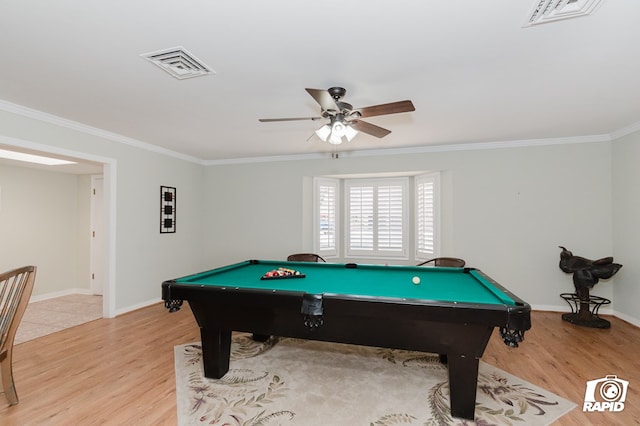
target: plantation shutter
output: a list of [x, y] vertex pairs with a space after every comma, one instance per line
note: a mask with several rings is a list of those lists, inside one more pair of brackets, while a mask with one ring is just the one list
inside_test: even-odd
[[416, 234], [415, 238], [416, 250], [416, 258], [421, 259], [426, 259], [432, 257], [437, 253], [438, 231], [438, 214], [439, 205], [438, 201], [439, 183], [439, 175], [435, 173], [417, 176], [415, 181], [416, 215], [416, 222], [415, 226]]
[[403, 246], [403, 189], [401, 185], [393, 186], [378, 186], [378, 250], [402, 251]]
[[314, 181], [314, 197], [315, 201], [314, 218], [314, 242], [315, 252], [323, 256], [330, 257], [334, 257], [338, 255], [337, 235], [338, 231], [338, 196], [339, 182], [337, 179], [317, 178]]
[[347, 247], [347, 256], [358, 257], [406, 257], [408, 244], [407, 229], [408, 212], [407, 205], [408, 178], [389, 178], [387, 179], [351, 179], [346, 181], [347, 210], [346, 219], [348, 229], [346, 237]]
[[349, 248], [350, 252], [355, 250], [372, 251], [374, 247], [373, 241], [374, 235], [374, 209], [373, 198], [374, 190], [373, 186], [349, 186]]

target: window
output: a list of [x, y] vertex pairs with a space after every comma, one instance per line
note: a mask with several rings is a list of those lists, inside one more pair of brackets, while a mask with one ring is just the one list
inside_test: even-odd
[[[339, 257], [342, 251], [345, 257], [409, 259], [412, 252], [417, 260], [430, 258], [439, 253], [439, 173], [430, 173], [416, 176], [400, 177], [347, 178], [314, 178], [314, 251], [324, 257]], [[344, 203], [342, 208], [339, 201], [343, 198]]]
[[416, 259], [421, 259], [426, 260], [434, 256], [439, 252], [437, 244], [439, 241], [438, 229], [439, 231], [439, 219], [438, 215], [439, 209], [439, 173], [431, 173], [417, 176], [414, 183], [415, 187], [415, 243]]
[[315, 252], [323, 256], [332, 257], [338, 256], [338, 246], [337, 242], [338, 228], [338, 196], [339, 180], [327, 178], [314, 178], [314, 198], [315, 202], [314, 213], [314, 230]]
[[408, 192], [408, 178], [372, 179], [349, 179], [345, 181], [346, 202], [345, 223], [348, 230], [346, 236], [346, 255], [352, 257], [358, 256], [369, 257], [407, 257], [409, 243], [407, 238], [408, 214], [407, 202]]

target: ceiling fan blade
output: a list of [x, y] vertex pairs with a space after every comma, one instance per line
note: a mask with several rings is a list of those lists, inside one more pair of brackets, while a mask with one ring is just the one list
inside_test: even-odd
[[360, 108], [353, 110], [360, 113], [360, 117], [368, 117], [391, 114], [415, 111], [415, 108], [413, 104], [410, 100], [401, 101], [395, 102]]
[[299, 117], [295, 118], [261, 118], [257, 120], [260, 122], [270, 122], [289, 121], [294, 121], [313, 120], [311, 121], [320, 120], [324, 118], [322, 117]]
[[391, 133], [391, 131], [370, 123], [359, 120], [351, 122], [351, 126], [355, 129], [361, 132], [380, 138], [382, 138]]
[[340, 111], [340, 109], [331, 95], [327, 90], [323, 89], [313, 89], [307, 88], [305, 89], [316, 101], [321, 107], [323, 111], [328, 110]]

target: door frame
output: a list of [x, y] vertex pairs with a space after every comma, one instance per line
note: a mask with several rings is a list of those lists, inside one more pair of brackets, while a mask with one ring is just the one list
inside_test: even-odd
[[39, 151], [45, 154], [61, 155], [67, 157], [75, 158], [81, 161], [89, 161], [102, 164], [104, 183], [103, 191], [105, 247], [103, 259], [104, 270], [103, 306], [103, 318], [114, 318], [116, 314], [115, 301], [116, 296], [115, 281], [115, 275], [116, 267], [115, 263], [116, 239], [115, 229], [116, 217], [116, 179], [117, 163], [116, 159], [65, 149], [24, 140], [0, 135], [0, 143], [9, 146]]
[[[91, 292], [95, 295], [102, 295], [104, 290], [104, 266], [103, 262], [104, 254], [104, 210], [104, 179], [103, 175], [91, 175], [90, 196], [90, 235], [89, 276], [89, 280]], [[96, 271], [100, 272], [98, 277], [96, 277]]]

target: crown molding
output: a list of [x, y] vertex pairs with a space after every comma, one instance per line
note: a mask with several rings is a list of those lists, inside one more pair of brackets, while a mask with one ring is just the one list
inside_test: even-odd
[[187, 155], [121, 135], [60, 117], [9, 102], [0, 99], [0, 110], [45, 122], [51, 124], [70, 129], [83, 133], [95, 136], [134, 147], [199, 164], [203, 164], [202, 159]]
[[617, 130], [611, 133], [612, 140], [615, 140], [636, 132], [640, 131], [640, 122], [637, 122], [623, 128]]
[[[494, 149], [517, 148], [536, 146], [558, 145], [584, 143], [603, 142], [609, 142], [613, 139], [608, 135], [594, 135], [558, 138], [535, 139], [485, 142], [418, 146], [414, 147], [377, 149], [352, 151], [337, 151], [339, 158], [348, 158], [395, 155], [404, 155], [439, 152], [470, 151]], [[303, 160], [326, 159], [331, 158], [332, 153], [289, 155], [263, 157], [251, 157], [217, 160], [209, 160], [204, 162], [206, 166], [283, 161]]]
[[[204, 160], [111, 132], [5, 101], [0, 99], [0, 109], [5, 111], [52, 124], [138, 148], [206, 166], [288, 161], [330, 159], [335, 155], [329, 152], [319, 153], [236, 158], [215, 160]], [[591, 135], [556, 138], [516, 140], [434, 145], [399, 148], [390, 148], [354, 151], [341, 151], [336, 154], [342, 158], [350, 158], [389, 155], [400, 155], [441, 152], [469, 151], [569, 144], [601, 142], [610, 142], [640, 130], [640, 121], [609, 134]]]

